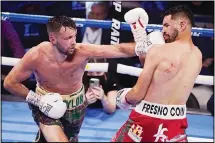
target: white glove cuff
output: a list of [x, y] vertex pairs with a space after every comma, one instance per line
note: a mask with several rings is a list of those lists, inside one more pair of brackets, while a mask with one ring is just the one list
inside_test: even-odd
[[31, 90], [30, 90], [26, 98], [26, 100], [27, 102], [32, 104], [38, 107], [39, 107], [39, 104], [41, 97], [40, 95], [36, 93]]
[[[165, 44], [165, 40], [164, 40], [162, 32], [157, 31], [153, 31], [155, 32], [151, 32], [147, 37], [144, 38], [146, 39], [140, 42], [137, 42], [135, 48], [135, 52], [137, 56], [143, 55], [147, 53], [148, 51], [152, 46], [152, 45], [159, 44]], [[144, 34], [143, 36], [145, 36]]]
[[128, 109], [133, 105], [130, 105], [126, 100], [126, 96], [125, 98], [126, 94], [133, 88], [126, 88], [119, 90], [117, 93], [116, 101], [116, 105], [121, 109]]
[[145, 41], [136, 43], [135, 48], [135, 52], [137, 56], [140, 56], [146, 54], [151, 47], [152, 45], [152, 43], [147, 37]]
[[145, 29], [134, 29], [136, 30], [132, 30], [133, 35], [134, 39], [134, 40], [136, 43], [145, 41], [147, 37], [147, 33], [146, 33]]

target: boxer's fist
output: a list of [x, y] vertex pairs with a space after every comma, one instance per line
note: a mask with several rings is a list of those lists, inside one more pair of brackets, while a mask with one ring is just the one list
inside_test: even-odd
[[165, 42], [162, 32], [158, 31], [154, 31], [150, 33], [149, 33], [147, 37], [148, 40], [153, 44], [165, 44]]
[[148, 26], [148, 19], [149, 21], [148, 15], [143, 8], [135, 8], [127, 12], [124, 16], [125, 21], [131, 26], [132, 30], [139, 29], [137, 28], [141, 29], [144, 29], [145, 31], [147, 24]]
[[134, 39], [136, 43], [142, 41], [144, 41], [147, 35], [146, 36], [146, 32], [145, 30], [148, 24], [148, 22], [149, 18], [147, 13], [146, 13], [144, 9], [140, 8], [135, 8], [127, 12], [124, 16], [125, 21], [130, 25], [132, 33], [133, 33]]
[[147, 36], [147, 37], [145, 41], [140, 42], [136, 43], [135, 50], [137, 56], [140, 56], [147, 53], [148, 51], [152, 46], [152, 45], [159, 44], [165, 44], [165, 40], [164, 40], [162, 32], [156, 31], [152, 32]]
[[41, 112], [42, 112], [49, 117], [54, 119], [58, 119], [62, 117], [66, 111], [67, 109], [66, 103], [64, 103], [61, 95], [57, 93], [48, 93], [43, 96], [42, 95], [39, 103], [39, 108]]

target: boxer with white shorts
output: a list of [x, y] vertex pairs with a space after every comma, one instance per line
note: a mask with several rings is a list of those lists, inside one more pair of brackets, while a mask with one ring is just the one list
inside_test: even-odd
[[[108, 45], [97, 45], [76, 43], [76, 33], [77, 31], [75, 23], [70, 17], [62, 16], [57, 16], [50, 18], [47, 24], [47, 29], [50, 42], [43, 42], [32, 48], [31, 48], [11, 71], [4, 80], [4, 87], [14, 95], [25, 97], [31, 108], [33, 117], [40, 129], [37, 137], [37, 141], [48, 142], [66, 142], [71, 141], [78, 142], [78, 136], [83, 120], [87, 103], [85, 97], [82, 80], [86, 65], [90, 57], [101, 58], [111, 58], [130, 57], [135, 56], [135, 43]], [[37, 92], [31, 91], [21, 83], [28, 78], [33, 72], [37, 82]]]
[[[145, 33], [145, 28], [148, 22], [148, 14], [141, 8], [132, 9], [125, 14], [125, 20], [130, 24], [136, 43], [137, 41], [136, 50], [137, 54], [141, 57], [147, 53], [143, 69], [134, 88], [126, 88], [119, 91], [117, 97], [117, 104], [120, 108], [127, 109], [133, 105], [137, 106], [131, 111], [129, 118], [112, 139], [113, 142], [187, 142], [187, 136], [185, 132], [187, 127], [186, 110], [186, 103], [196, 79], [200, 72], [202, 65], [202, 55], [199, 49], [192, 42], [191, 32], [193, 21], [193, 16], [191, 11], [185, 6], [180, 5], [171, 8], [164, 13], [162, 36], [157, 36], [160, 34], [154, 34], [147, 37]], [[163, 37], [166, 43], [159, 43]]]

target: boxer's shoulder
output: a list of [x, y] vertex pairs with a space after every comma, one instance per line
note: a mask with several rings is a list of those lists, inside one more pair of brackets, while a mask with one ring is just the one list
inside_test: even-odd
[[96, 46], [94, 44], [84, 43], [76, 43], [75, 48], [80, 50], [84, 50], [89, 47], [94, 46]]
[[39, 55], [39, 50], [37, 46], [35, 46], [33, 47], [26, 52], [25, 56], [30, 57], [32, 59], [36, 59]]
[[35, 53], [35, 54], [39, 52], [41, 52], [47, 50], [50, 46], [51, 48], [51, 43], [49, 42], [43, 42], [39, 43], [40, 44], [33, 46], [31, 49], [27, 50], [31, 53]]
[[82, 50], [80, 49], [84, 47], [85, 45], [86, 47], [86, 44], [80, 43], [76, 43], [75, 46], [76, 51], [77, 50]]
[[80, 43], [76, 43], [75, 46], [76, 53], [75, 54], [79, 56], [84, 55], [85, 55], [86, 49], [88, 45], [89, 44]]
[[149, 49], [146, 55], [146, 57], [154, 57], [159, 58], [160, 56], [160, 52], [162, 47], [165, 47], [162, 45], [153, 45], [152, 48]]
[[91, 48], [97, 46], [93, 44], [83, 43], [76, 43], [75, 47], [76, 51], [76, 52], [79, 56], [83, 56], [86, 57], [90, 54], [88, 53], [92, 51], [90, 50]]
[[195, 60], [194, 61], [199, 64], [199, 67], [201, 70], [202, 66], [202, 57], [203, 59], [202, 53], [197, 46], [194, 46], [194, 52], [193, 53], [195, 57]]
[[195, 51], [196, 55], [200, 58], [202, 58], [202, 53], [198, 47], [196, 46], [194, 46]]
[[29, 49], [26, 53], [26, 57], [29, 57], [32, 61], [36, 61], [37, 59], [41, 59], [42, 56], [46, 53], [47, 53], [47, 50], [50, 46], [51, 48], [51, 46], [50, 42], [43, 42]]
[[39, 47], [50, 47], [51, 45], [51, 43], [47, 41], [45, 41], [40, 43], [36, 46]]

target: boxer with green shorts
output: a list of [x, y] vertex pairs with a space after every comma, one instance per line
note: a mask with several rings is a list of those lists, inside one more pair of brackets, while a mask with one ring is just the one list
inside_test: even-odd
[[[40, 132], [38, 134], [38, 141], [57, 142], [66, 142], [73, 141], [77, 142], [77, 139], [80, 128], [84, 118], [85, 109], [87, 105], [87, 101], [85, 101], [82, 78], [87, 64], [90, 58], [122, 58], [135, 56], [135, 43], [108, 45], [96, 45], [92, 44], [76, 43], [76, 38], [77, 30], [75, 22], [70, 17], [64, 16], [54, 16], [48, 20], [47, 26], [47, 30], [49, 38], [49, 41], [43, 42], [31, 48], [18, 63], [14, 67], [5, 79], [4, 82], [4, 88], [8, 90], [12, 94], [26, 98], [26, 101], [29, 103], [33, 113], [33, 118], [40, 128]], [[35, 75], [38, 87], [48, 92], [42, 93], [38, 93], [38, 88], [36, 92], [29, 90], [23, 83], [26, 79], [30, 77], [32, 73]], [[88, 70], [93, 68], [88, 66]]]

